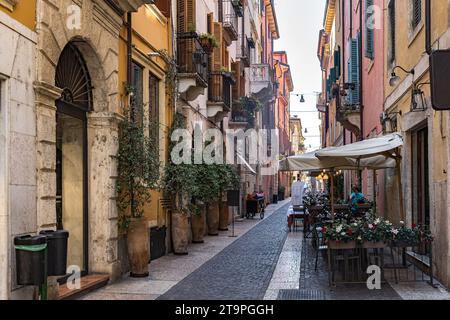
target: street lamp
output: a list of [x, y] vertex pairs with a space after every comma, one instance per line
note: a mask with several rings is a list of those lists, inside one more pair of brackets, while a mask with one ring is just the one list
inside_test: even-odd
[[415, 71], [416, 70], [412, 69], [409, 71], [404, 68], [400, 66], [396, 66], [392, 69], [391, 76], [389, 82], [390, 86], [393, 87], [397, 86], [401, 79], [395, 72], [395, 71], [397, 68], [402, 70], [403, 71], [408, 74], [412, 74], [414, 77]]

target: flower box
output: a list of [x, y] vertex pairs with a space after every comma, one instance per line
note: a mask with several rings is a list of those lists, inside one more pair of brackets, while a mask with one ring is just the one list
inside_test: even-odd
[[379, 249], [384, 248], [388, 245], [386, 243], [382, 241], [376, 242], [368, 241], [364, 241], [362, 244], [362, 248], [367, 249]]
[[356, 249], [356, 241], [342, 242], [344, 241], [329, 240], [328, 243], [328, 248], [333, 250], [350, 249]]

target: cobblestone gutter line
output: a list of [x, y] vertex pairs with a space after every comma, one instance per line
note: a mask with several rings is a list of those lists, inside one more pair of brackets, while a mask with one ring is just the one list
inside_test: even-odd
[[287, 205], [285, 205], [252, 229], [194, 272], [157, 299], [164, 300], [190, 300], [194, 299], [205, 300], [259, 300], [263, 299], [276, 266], [287, 235], [286, 228], [286, 215]]

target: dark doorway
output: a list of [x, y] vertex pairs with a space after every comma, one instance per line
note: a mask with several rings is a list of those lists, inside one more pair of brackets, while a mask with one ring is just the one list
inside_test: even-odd
[[56, 119], [56, 176], [57, 180], [56, 201], [57, 228], [69, 231], [68, 252], [68, 265], [78, 265], [83, 274], [88, 273], [88, 209], [87, 138], [87, 112], [91, 110], [92, 98], [90, 77], [81, 53], [74, 44], [69, 43], [62, 52], [57, 66], [55, 84], [63, 90], [61, 98], [56, 101], [57, 110]]

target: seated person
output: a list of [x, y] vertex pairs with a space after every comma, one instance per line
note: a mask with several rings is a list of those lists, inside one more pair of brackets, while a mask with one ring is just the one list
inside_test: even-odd
[[367, 203], [367, 201], [364, 195], [360, 190], [358, 186], [354, 186], [352, 187], [351, 202], [351, 206], [352, 214], [354, 214], [354, 215], [358, 213], [358, 205]]

